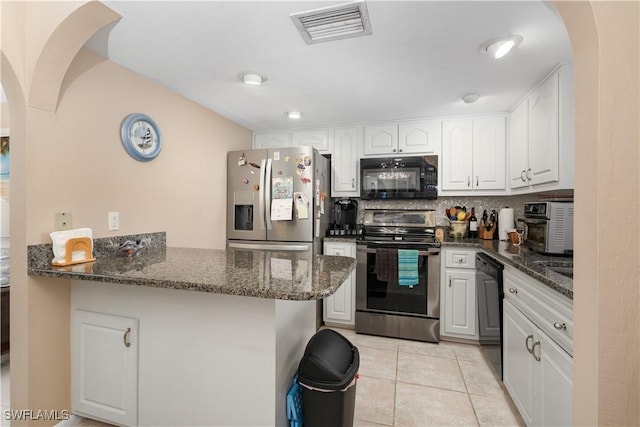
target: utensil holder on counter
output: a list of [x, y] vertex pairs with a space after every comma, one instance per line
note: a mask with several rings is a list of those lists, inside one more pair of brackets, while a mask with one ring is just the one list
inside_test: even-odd
[[450, 221], [449, 236], [453, 238], [462, 238], [466, 237], [467, 233], [467, 221]]
[[488, 240], [492, 240], [495, 232], [496, 230], [496, 226], [494, 226], [490, 229], [488, 231], [484, 224], [483, 224], [481, 220], [479, 223], [478, 236], [479, 239]]
[[[77, 238], [69, 238], [65, 244], [65, 260], [56, 262], [52, 261], [52, 266], [65, 266], [95, 261], [95, 259], [92, 255], [92, 240], [88, 237], [79, 237]], [[73, 251], [85, 251], [85, 258], [83, 259], [72, 261]]]

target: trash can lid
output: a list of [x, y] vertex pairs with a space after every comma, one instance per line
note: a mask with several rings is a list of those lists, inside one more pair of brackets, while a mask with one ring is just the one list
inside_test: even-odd
[[330, 329], [324, 329], [317, 332], [308, 343], [298, 369], [299, 382], [312, 387], [330, 390], [337, 390], [345, 388], [353, 379], [359, 370], [359, 353], [357, 348], [341, 334]]

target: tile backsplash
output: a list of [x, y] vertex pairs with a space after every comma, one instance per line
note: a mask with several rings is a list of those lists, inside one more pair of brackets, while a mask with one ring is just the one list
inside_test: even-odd
[[564, 191], [561, 193], [547, 193], [501, 196], [440, 197], [436, 200], [362, 200], [358, 199], [358, 223], [362, 223], [364, 209], [434, 209], [436, 212], [436, 221], [438, 226], [448, 226], [449, 223], [445, 217], [445, 209], [456, 206], [464, 206], [469, 210], [474, 206], [479, 219], [483, 210], [491, 211], [493, 208], [497, 211], [505, 207], [509, 207], [514, 209], [514, 216], [516, 219], [523, 218], [524, 212], [524, 203], [527, 202], [553, 198], [562, 198], [573, 197], [573, 191]]

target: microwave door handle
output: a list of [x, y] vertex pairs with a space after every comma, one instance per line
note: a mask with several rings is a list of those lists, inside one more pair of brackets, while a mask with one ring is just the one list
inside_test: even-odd
[[272, 163], [272, 159], [267, 159], [266, 162], [265, 183], [264, 188], [266, 205], [265, 210], [266, 226], [267, 230], [272, 230], [272, 225], [270, 211], [271, 213], [271, 205], [272, 201], [271, 196], [271, 187]]
[[259, 194], [259, 221], [261, 230], [265, 230], [265, 191], [266, 189], [265, 180], [266, 160], [262, 158], [260, 166], [259, 187], [258, 196]]

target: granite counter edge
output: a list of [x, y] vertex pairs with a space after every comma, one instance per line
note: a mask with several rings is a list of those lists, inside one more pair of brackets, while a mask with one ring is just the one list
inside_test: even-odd
[[[204, 283], [155, 279], [124, 276], [116, 276], [95, 274], [90, 272], [68, 271], [52, 267], [42, 268], [33, 266], [28, 268], [28, 275], [34, 277], [43, 277], [69, 279], [117, 284], [181, 290], [261, 298], [297, 301], [306, 301], [323, 299], [335, 293], [356, 267], [356, 260], [351, 258], [350, 266], [345, 268], [343, 274], [337, 277], [333, 276], [327, 288], [316, 291], [275, 291], [270, 289], [232, 286], [224, 285], [215, 285]], [[327, 255], [316, 255], [322, 258], [339, 258], [343, 260], [348, 257], [338, 257]], [[91, 263], [77, 265], [91, 265]], [[336, 273], [336, 269], [331, 272]], [[338, 283], [332, 285], [331, 282]]]
[[572, 300], [573, 300], [573, 290], [568, 288], [562, 284], [555, 281], [543, 275], [528, 267], [509, 258], [502, 256], [499, 252], [494, 249], [489, 249], [477, 242], [455, 241], [446, 241], [441, 244], [443, 248], [449, 248], [462, 247], [478, 249], [508, 265], [515, 268], [536, 280], [542, 283], [553, 290], [556, 291]]

